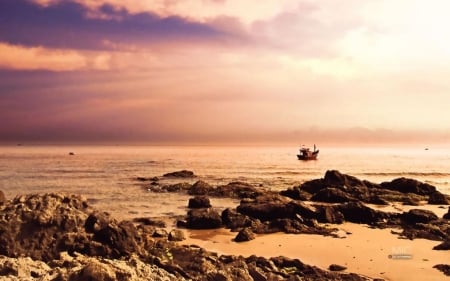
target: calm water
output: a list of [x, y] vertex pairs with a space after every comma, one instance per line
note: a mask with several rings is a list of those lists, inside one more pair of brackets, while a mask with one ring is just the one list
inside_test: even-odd
[[[81, 194], [91, 200], [94, 205], [123, 218], [138, 216], [154, 216], [172, 214], [184, 214], [188, 197], [175, 194], [152, 194], [134, 180], [138, 176], [147, 177], [160, 176], [165, 173], [185, 169], [192, 170], [201, 179], [213, 184], [223, 184], [237, 179], [276, 190], [281, 190], [311, 179], [322, 177], [327, 170], [334, 169], [360, 178], [378, 182], [389, 180], [402, 176], [413, 178], [433, 184], [444, 193], [450, 194], [450, 149], [443, 148], [426, 150], [422, 148], [336, 148], [320, 147], [319, 160], [304, 162], [296, 159], [297, 147], [183, 147], [109, 146], [4, 146], [0, 148], [0, 188], [9, 199], [19, 194], [42, 192], [63, 192]], [[234, 203], [227, 200], [212, 200], [213, 205], [223, 207]], [[75, 155], [68, 155], [73, 151]]]

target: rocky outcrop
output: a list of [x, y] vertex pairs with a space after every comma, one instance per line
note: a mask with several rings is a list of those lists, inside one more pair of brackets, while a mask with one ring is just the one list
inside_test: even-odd
[[450, 220], [450, 208], [449, 206], [448, 211], [446, 214], [444, 214], [443, 218], [449, 220]]
[[249, 241], [255, 239], [255, 235], [251, 229], [252, 228], [243, 228], [237, 235], [234, 240], [234, 241], [239, 242], [244, 242]]
[[186, 224], [186, 228], [197, 229], [211, 229], [218, 228], [222, 227], [222, 220], [221, 216], [218, 211], [211, 208], [203, 208], [201, 209], [193, 209], [188, 212]]
[[450, 250], [450, 240], [446, 240], [448, 241], [445, 241], [438, 245], [432, 248], [435, 250]]
[[449, 205], [449, 201], [445, 195], [438, 191], [437, 191], [435, 192], [434, 192], [429, 195], [428, 204], [441, 205]]
[[340, 203], [353, 201], [356, 199], [352, 197], [347, 193], [337, 188], [329, 187], [326, 188], [322, 189], [313, 195], [311, 198], [312, 201], [322, 202], [333, 203]]
[[194, 172], [187, 170], [179, 170], [181, 171], [177, 171], [164, 174], [163, 177], [181, 178], [193, 178], [197, 176], [194, 173]]
[[189, 188], [188, 194], [193, 195], [205, 195], [210, 194], [210, 192], [215, 188], [211, 186], [211, 185], [204, 181], [200, 180], [196, 182], [195, 182], [190, 189]]
[[206, 196], [195, 196], [194, 198], [190, 198], [188, 202], [188, 208], [210, 208], [211, 206], [211, 204], [209, 198]]
[[439, 264], [432, 267], [435, 268], [442, 272], [447, 276], [450, 276], [450, 265], [448, 264]]
[[428, 223], [434, 220], [438, 219], [437, 215], [432, 212], [433, 211], [418, 209], [413, 209], [405, 213], [403, 213], [402, 218], [406, 223], [411, 224], [424, 223]]
[[420, 195], [428, 195], [428, 196], [435, 192], [436, 192], [436, 188], [433, 186], [429, 184], [425, 183], [412, 179], [401, 177], [403, 178], [397, 178], [390, 182], [385, 182], [381, 183], [381, 186], [386, 189], [391, 190], [398, 191], [402, 193], [412, 193]]

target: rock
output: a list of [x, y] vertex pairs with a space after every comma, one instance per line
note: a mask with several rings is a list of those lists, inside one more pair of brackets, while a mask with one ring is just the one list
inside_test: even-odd
[[228, 228], [229, 228], [233, 231], [237, 231], [245, 227], [250, 227], [256, 222], [247, 216], [242, 214], [241, 214], [236, 211], [229, 208], [228, 208], [223, 211], [221, 216], [223, 224]]
[[312, 195], [304, 190], [301, 189], [301, 186], [294, 186], [294, 187], [280, 192], [280, 195], [288, 197], [295, 200], [309, 201], [312, 196]]
[[327, 170], [325, 174], [324, 181], [325, 185], [329, 186], [338, 187], [348, 187], [365, 186], [365, 184], [360, 180], [353, 176], [343, 174], [336, 170]]
[[91, 261], [91, 262], [84, 266], [76, 277], [72, 277], [71, 280], [100, 281], [114, 281], [116, 280], [116, 276], [114, 272], [109, 268], [105, 265], [99, 262], [95, 261]]
[[329, 270], [332, 271], [342, 271], [347, 269], [347, 267], [335, 264], [331, 264], [329, 267]]
[[318, 206], [319, 212], [319, 213], [318, 217], [319, 221], [326, 223], [339, 224], [343, 223], [345, 220], [344, 215], [334, 206], [320, 206], [319, 208]]
[[381, 211], [377, 211], [359, 202], [351, 202], [343, 204], [336, 206], [336, 210], [343, 214], [345, 220], [350, 222], [368, 224], [370, 225], [381, 221], [386, 218], [388, 214]]
[[158, 238], [167, 237], [168, 237], [168, 234], [166, 230], [164, 229], [158, 228], [157, 230], [156, 228], [152, 235], [152, 237]]
[[222, 226], [222, 222], [221, 215], [215, 210], [211, 208], [206, 208], [208, 209], [202, 208], [204, 209], [193, 209], [188, 212], [187, 221], [187, 228], [198, 229], [210, 229], [219, 228]]
[[191, 184], [187, 183], [175, 183], [177, 184], [166, 185], [162, 187], [162, 189], [168, 192], [177, 192], [189, 190], [191, 188]]
[[255, 198], [262, 193], [250, 184], [243, 182], [237, 181], [235, 182], [231, 182], [226, 185], [218, 186], [215, 191], [213, 195], [221, 197], [238, 198]]
[[250, 228], [244, 228], [238, 233], [234, 240], [237, 242], [244, 242], [249, 241], [255, 239], [255, 235]]
[[403, 205], [418, 206], [420, 205], [420, 201], [414, 198], [410, 197], [406, 197], [404, 201], [403, 199]]
[[367, 201], [367, 203], [379, 205], [385, 205], [385, 206], [389, 205], [389, 202], [386, 200], [377, 195], [375, 195], [370, 197], [369, 197]]
[[446, 219], [450, 220], [450, 208], [449, 206], [448, 211], [446, 214], [444, 214], [443, 218]]
[[188, 204], [188, 208], [210, 208], [211, 206], [211, 204], [209, 198], [206, 196], [195, 196], [194, 198], [190, 198]]
[[186, 238], [183, 231], [178, 229], [175, 229], [171, 231], [168, 236], [169, 241], [182, 241], [186, 239]]
[[300, 189], [308, 193], [313, 194], [314, 194], [320, 190], [327, 187], [323, 179], [312, 179], [314, 180], [307, 181], [302, 184], [301, 183]]
[[438, 245], [434, 247], [433, 246], [433, 250], [450, 250], [450, 240], [446, 240], [448, 241], [445, 241]]
[[347, 202], [355, 200], [355, 199], [345, 192], [339, 189], [335, 188], [324, 188], [319, 191], [311, 197], [311, 201], [325, 202], [330, 203], [340, 203]]
[[442, 272], [447, 276], [450, 276], [450, 265], [448, 264], [439, 264], [432, 267], [435, 268]]
[[214, 189], [212, 186], [205, 182], [201, 180], [200, 180], [195, 183], [192, 186], [189, 190], [188, 193], [191, 195], [207, 195]]
[[429, 223], [431, 221], [438, 219], [437, 215], [435, 215], [432, 211], [419, 209], [413, 209], [411, 210], [403, 213], [401, 217], [402, 217], [403, 221], [404, 221], [409, 224], [425, 223]]
[[428, 204], [441, 205], [449, 205], [449, 202], [446, 196], [445, 195], [438, 191], [434, 192], [429, 195]]
[[163, 177], [168, 177], [185, 178], [191, 178], [196, 177], [194, 173], [194, 172], [187, 170], [180, 170], [182, 171], [177, 171], [164, 174]]
[[286, 198], [276, 194], [268, 194], [266, 195], [258, 196], [255, 200], [251, 201], [241, 201], [240, 205], [237, 207], [237, 211], [242, 214], [246, 215], [250, 217], [258, 219], [262, 221], [268, 221], [281, 218], [295, 218], [295, 206], [291, 204], [287, 204], [291, 200], [284, 199]]
[[0, 190], [0, 205], [4, 204], [6, 202], [6, 198], [4, 193], [2, 193], [4, 192]]
[[432, 185], [415, 180], [402, 177], [403, 178], [397, 178], [390, 182], [385, 182], [381, 183], [381, 186], [386, 189], [398, 191], [402, 193], [413, 193], [421, 195], [429, 195], [435, 192], [436, 192], [436, 188]]

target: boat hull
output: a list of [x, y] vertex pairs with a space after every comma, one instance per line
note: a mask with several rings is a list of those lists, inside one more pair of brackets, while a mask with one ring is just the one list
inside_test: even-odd
[[317, 160], [318, 154], [319, 154], [319, 150], [317, 150], [309, 154], [297, 154], [298, 160]]

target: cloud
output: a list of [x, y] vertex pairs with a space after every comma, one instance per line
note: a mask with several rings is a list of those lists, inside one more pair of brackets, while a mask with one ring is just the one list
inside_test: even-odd
[[170, 41], [191, 41], [202, 40], [211, 41], [224, 39], [227, 35], [206, 24], [192, 21], [176, 16], [170, 16], [162, 17], [156, 14], [149, 12], [130, 13], [127, 9], [104, 4], [93, 10], [81, 4], [72, 1], [50, 2], [45, 6], [24, 0], [2, 0], [0, 4], [0, 41], [18, 45], [33, 46], [43, 46], [53, 48], [104, 50], [114, 49], [114, 45], [132, 45], [141, 46]]

